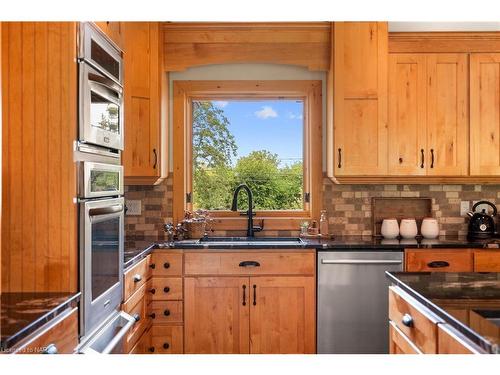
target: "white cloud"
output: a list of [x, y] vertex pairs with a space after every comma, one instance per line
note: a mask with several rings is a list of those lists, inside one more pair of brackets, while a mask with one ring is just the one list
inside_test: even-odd
[[294, 119], [301, 120], [303, 119], [303, 115], [301, 114], [295, 114], [291, 112], [288, 113], [288, 118], [293, 120]]
[[278, 117], [278, 115], [276, 111], [270, 106], [263, 106], [261, 110], [255, 112], [255, 115], [259, 118], [261, 119], [274, 118]]
[[228, 101], [214, 101], [214, 105], [220, 108], [222, 108], [226, 107], [229, 103]]

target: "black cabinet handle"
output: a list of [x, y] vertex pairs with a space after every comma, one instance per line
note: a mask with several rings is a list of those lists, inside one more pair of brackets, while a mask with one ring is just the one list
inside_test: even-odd
[[255, 307], [256, 303], [256, 286], [254, 283], [253, 288], [253, 304]]
[[410, 328], [414, 326], [414, 322], [412, 316], [408, 314], [404, 314], [404, 315], [402, 319], [402, 323], [407, 327], [411, 327]]
[[431, 268], [443, 268], [448, 267], [450, 266], [449, 262], [445, 261], [433, 261], [427, 264], [427, 266]]
[[142, 280], [142, 276], [139, 274], [135, 274], [133, 277], [134, 284], [135, 283], [140, 282]]
[[170, 267], [170, 263], [166, 262], [163, 264], [163, 265], [165, 269], [171, 268]]
[[246, 306], [246, 285], [244, 285], [242, 286], [243, 292], [243, 298], [242, 305], [245, 306]]
[[421, 149], [421, 163], [420, 168], [424, 168], [425, 155], [424, 150], [425, 149]]
[[429, 150], [431, 151], [431, 164], [430, 168], [434, 168], [434, 149]]
[[166, 316], [170, 316], [170, 311], [171, 310], [167, 309], [165, 310], [164, 311], [164, 315]]
[[151, 264], [148, 266], [152, 269], [155, 269], [155, 264], [153, 264], [155, 263]]
[[170, 346], [169, 343], [165, 342], [163, 345], [164, 350], [165, 349], [169, 349]]
[[154, 156], [154, 160], [153, 169], [156, 169], [157, 165], [158, 158], [156, 149], [154, 147], [153, 152]]
[[170, 292], [170, 288], [167, 286], [168, 287], [164, 287], [163, 291], [165, 292], [163, 293], [169, 293]]
[[342, 165], [342, 159], [341, 161], [342, 155], [342, 149], [340, 148], [338, 148], [338, 168], [340, 169]]
[[133, 315], [133, 317], [136, 322], [140, 321], [140, 314], [137, 313]]
[[47, 345], [42, 352], [42, 354], [58, 354], [58, 350], [55, 344], [51, 343], [52, 344]]
[[153, 288], [148, 291], [152, 294], [155, 294], [156, 290], [157, 289]]
[[243, 261], [239, 263], [239, 267], [260, 267], [260, 263], [256, 261]]
[[149, 352], [154, 353], [155, 352], [155, 348], [153, 347], [149, 347], [148, 350]]
[[155, 319], [156, 315], [155, 313], [152, 313], [148, 315], [150, 318]]

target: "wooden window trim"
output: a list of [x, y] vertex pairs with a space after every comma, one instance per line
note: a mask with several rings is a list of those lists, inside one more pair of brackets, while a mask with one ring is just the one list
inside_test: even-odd
[[[304, 177], [304, 191], [310, 192], [310, 202], [304, 211], [267, 211], [257, 210], [254, 220], [259, 221], [264, 219], [264, 230], [268, 232], [282, 230], [299, 230], [300, 221], [309, 220], [318, 220], [322, 202], [322, 82], [317, 80], [257, 81], [249, 80], [234, 80], [230, 81], [174, 81], [173, 94], [173, 220], [177, 222], [183, 219], [185, 210], [191, 209], [186, 200], [186, 193], [191, 191], [191, 153], [187, 149], [188, 142], [191, 138], [191, 118], [190, 102], [194, 99], [208, 98], [212, 99], [243, 98], [267, 99], [279, 97], [288, 98], [300, 98], [304, 100]], [[245, 230], [248, 218], [240, 216], [238, 212], [226, 211], [212, 211], [212, 216], [215, 220], [213, 229], [218, 231], [231, 230]]]

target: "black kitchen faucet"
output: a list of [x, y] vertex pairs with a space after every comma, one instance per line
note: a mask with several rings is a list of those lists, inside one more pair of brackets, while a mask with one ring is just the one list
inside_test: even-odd
[[255, 232], [262, 231], [264, 225], [253, 227], [253, 217], [255, 214], [253, 211], [253, 195], [251, 189], [245, 184], [240, 184], [234, 191], [232, 204], [231, 211], [237, 211], [238, 196], [239, 192], [243, 189], [246, 191], [248, 199], [248, 211], [239, 213], [243, 216], [248, 215], [247, 233], [247, 237], [253, 237]]

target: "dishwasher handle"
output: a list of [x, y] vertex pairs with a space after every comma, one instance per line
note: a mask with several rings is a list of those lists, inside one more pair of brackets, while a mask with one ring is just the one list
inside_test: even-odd
[[386, 260], [364, 259], [340, 259], [336, 260], [326, 259], [322, 259], [320, 264], [348, 264], [365, 265], [363, 264], [370, 265], [393, 265], [402, 264], [402, 260]]

